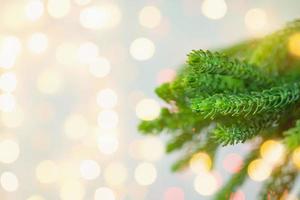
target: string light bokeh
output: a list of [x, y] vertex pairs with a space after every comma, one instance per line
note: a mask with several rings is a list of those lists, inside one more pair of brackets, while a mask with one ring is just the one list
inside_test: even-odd
[[[51, 200], [55, 199], [70, 200], [94, 199], [99, 200], [173, 200], [208, 199], [225, 183], [229, 176], [239, 171], [243, 163], [243, 156], [252, 148], [250, 144], [227, 147], [220, 151], [214, 166], [211, 158], [204, 152], [200, 152], [191, 159], [188, 171], [175, 174], [170, 172], [170, 165], [180, 153], [166, 157], [164, 148], [165, 136], [140, 136], [136, 127], [139, 120], [151, 120], [157, 117], [163, 103], [155, 95], [153, 91], [157, 85], [171, 81], [176, 75], [176, 71], [185, 60], [185, 55], [192, 49], [221, 47], [252, 37], [260, 37], [299, 16], [300, 1], [234, 0], [184, 0], [180, 1], [144, 0], [137, 1], [103, 0], [1, 0], [0, 17], [0, 120], [1, 124], [0, 147], [0, 197], [4, 200]], [[262, 181], [267, 179], [276, 165], [280, 164], [286, 153], [281, 141], [269, 140], [262, 145], [259, 158], [251, 163], [248, 168], [249, 181], [229, 198], [233, 200], [254, 199]], [[291, 55], [300, 57], [300, 32], [290, 37], [288, 47]], [[292, 163], [300, 169], [300, 147], [293, 152]]]

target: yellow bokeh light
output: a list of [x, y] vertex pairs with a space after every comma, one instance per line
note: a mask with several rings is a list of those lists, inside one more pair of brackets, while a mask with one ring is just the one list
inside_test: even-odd
[[200, 195], [207, 196], [213, 195], [217, 190], [218, 188], [218, 184], [216, 178], [212, 175], [214, 174], [202, 172], [198, 174], [194, 181], [194, 188]]
[[[141, 156], [141, 160], [142, 159], [146, 161], [157, 161], [161, 158], [164, 153], [164, 147], [163, 143], [159, 138], [155, 137], [149, 137], [141, 141], [138, 151]], [[153, 148], [154, 147], [156, 148]]]
[[40, 0], [30, 0], [27, 4], [25, 8], [25, 14], [27, 18], [31, 21], [35, 21], [39, 19], [43, 14], [44, 12], [44, 5], [42, 1]]
[[80, 43], [77, 54], [79, 62], [82, 64], [89, 64], [97, 60], [99, 53], [99, 49], [97, 45], [91, 42], [85, 42], [81, 44]]
[[79, 179], [80, 177], [79, 168], [81, 167], [77, 165], [79, 164], [79, 163], [72, 161], [64, 160], [63, 162], [59, 164], [59, 181], [60, 183], [64, 183], [66, 181], [75, 179]]
[[204, 0], [201, 8], [203, 13], [207, 18], [216, 20], [224, 17], [227, 11], [227, 6], [225, 1], [223, 0]]
[[42, 72], [38, 77], [37, 82], [37, 86], [40, 92], [51, 95], [56, 93], [62, 88], [63, 80], [62, 74], [57, 70], [49, 68], [42, 71]]
[[104, 89], [98, 92], [97, 97], [97, 104], [102, 108], [107, 108], [107, 109], [115, 107], [117, 103], [118, 99], [118, 97], [114, 90], [107, 88], [108, 89]]
[[267, 162], [262, 159], [256, 159], [249, 164], [248, 169], [248, 174], [251, 179], [258, 182], [266, 180], [270, 175], [272, 171], [272, 169], [271, 165], [267, 163]]
[[114, 163], [110, 163], [105, 169], [104, 174], [105, 181], [111, 186], [117, 186], [122, 184], [126, 181], [127, 177], [127, 170], [125, 166], [122, 163], [118, 162], [112, 162]]
[[83, 185], [80, 181], [76, 180], [67, 180], [66, 182], [65, 180], [61, 186], [60, 191], [60, 196], [61, 200], [82, 200], [85, 194], [85, 189]]
[[47, 49], [48, 45], [48, 40], [47, 36], [43, 33], [39, 33], [33, 33], [30, 37], [27, 42], [27, 46], [30, 52], [34, 53], [35, 54], [39, 54], [43, 52]]
[[300, 32], [299, 32], [297, 33], [296, 33], [290, 36], [288, 44], [289, 52], [293, 55], [299, 57], [300, 57]]
[[33, 195], [29, 197], [25, 200], [45, 200], [45, 198], [39, 195]]
[[100, 172], [100, 167], [96, 161], [92, 160], [82, 160], [80, 164], [80, 173], [82, 178], [87, 180], [91, 180], [95, 179], [99, 176], [101, 171]]
[[76, 64], [77, 54], [77, 45], [76, 45], [72, 43], [64, 42], [57, 47], [56, 52], [56, 58], [59, 63], [63, 65], [68, 65], [73, 66]]
[[260, 149], [260, 153], [263, 159], [270, 164], [273, 165], [277, 164], [281, 164], [284, 160], [285, 153], [285, 149], [282, 143], [279, 142], [274, 140], [267, 140], [262, 144]]
[[86, 8], [81, 11], [80, 16], [80, 21], [81, 25], [85, 28], [97, 30], [97, 29], [106, 28], [112, 28], [119, 24], [121, 20], [121, 13], [119, 7], [113, 4], [106, 4], [108, 5], [96, 6], [91, 6]]
[[293, 152], [292, 156], [292, 160], [295, 166], [299, 169], [300, 169], [300, 147], [296, 148]]
[[21, 51], [22, 47], [22, 45], [19, 39], [20, 38], [18, 38], [14, 36], [8, 36], [4, 38], [0, 38], [0, 67], [3, 68], [10, 68], [14, 65], [17, 58], [17, 57]]
[[112, 154], [117, 151], [119, 144], [117, 137], [115, 135], [107, 134], [99, 134], [97, 139], [98, 147], [101, 153], [109, 155], [110, 154]]
[[100, 78], [107, 76], [110, 72], [111, 67], [110, 64], [110, 63], [106, 58], [102, 57], [97, 57], [95, 61], [92, 61], [89, 65], [89, 72], [94, 76]]
[[1, 175], [0, 179], [1, 185], [3, 189], [9, 192], [12, 192], [17, 190], [19, 185], [18, 179], [14, 173], [10, 172], [3, 172]]
[[158, 102], [152, 99], [143, 99], [137, 103], [136, 108], [136, 113], [137, 117], [143, 120], [149, 121], [153, 120], [159, 116], [160, 112], [160, 106]]
[[89, 4], [91, 1], [92, 0], [74, 0], [74, 1], [76, 4], [81, 6]]
[[73, 114], [69, 116], [68, 116], [65, 122], [64, 127], [64, 132], [68, 138], [76, 140], [77, 139], [79, 139], [83, 137], [87, 134], [89, 128], [87, 120], [85, 117], [79, 114]]
[[153, 164], [144, 162], [144, 163], [139, 164], [136, 168], [134, 172], [134, 176], [137, 183], [144, 186], [149, 185], [151, 185], [155, 181], [157, 176], [157, 172], [155, 167]]
[[102, 128], [107, 129], [111, 129], [116, 128], [117, 125], [119, 120], [118, 114], [115, 111], [111, 110], [104, 110], [99, 113], [97, 121], [99, 126]]
[[19, 155], [20, 152], [18, 143], [15, 141], [10, 139], [7, 139], [0, 141], [0, 162], [8, 164], [11, 163], [15, 162], [18, 159]]
[[116, 198], [114, 193], [110, 188], [106, 187], [101, 187], [99, 188], [95, 191], [95, 193], [94, 200], [115, 200]]
[[3, 73], [0, 77], [0, 89], [5, 92], [12, 92], [16, 89], [17, 83], [17, 79], [15, 73], [11, 72], [5, 72], [7, 73]]
[[266, 12], [262, 9], [258, 8], [253, 8], [255, 9], [251, 9], [246, 13], [245, 18], [245, 22], [246, 28], [250, 31], [255, 34], [259, 34], [263, 33], [263, 29], [264, 29], [267, 23], [267, 16]]
[[130, 46], [130, 53], [134, 59], [141, 61], [147, 60], [151, 58], [154, 55], [155, 51], [155, 46], [153, 42], [147, 38], [138, 38], [132, 42]]
[[160, 11], [157, 7], [151, 6], [146, 6], [140, 11], [139, 16], [139, 21], [141, 25], [147, 28], [154, 28], [158, 26], [160, 24], [161, 20], [161, 15]]
[[47, 10], [50, 16], [54, 18], [61, 18], [65, 16], [69, 13], [71, 5], [70, 4], [70, 0], [48, 0], [47, 5]]
[[11, 112], [2, 112], [1, 115], [1, 122], [2, 122], [4, 126], [11, 128], [15, 128], [21, 125], [24, 119], [24, 113], [19, 107]]
[[189, 163], [190, 169], [195, 173], [207, 172], [211, 169], [212, 163], [212, 161], [210, 157], [207, 153], [202, 152], [198, 152], [200, 153], [194, 154]]
[[14, 111], [16, 107], [16, 103], [15, 98], [12, 94], [8, 93], [4, 93], [0, 95], [0, 110], [2, 110], [4, 112], [12, 112]]
[[57, 181], [59, 174], [59, 169], [55, 162], [54, 162], [50, 160], [44, 160], [37, 165], [36, 170], [36, 176], [38, 181], [42, 183], [52, 183], [56, 181]]

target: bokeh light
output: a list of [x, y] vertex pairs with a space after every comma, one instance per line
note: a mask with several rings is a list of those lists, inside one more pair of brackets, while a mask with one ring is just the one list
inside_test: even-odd
[[0, 39], [0, 67], [3, 68], [9, 68], [13, 67], [16, 61], [17, 57], [20, 53], [22, 49], [22, 43], [21, 45], [20, 39], [14, 36], [9, 36], [1, 38]]
[[24, 113], [21, 109], [17, 107], [16, 109], [10, 112], [2, 112], [1, 115], [1, 121], [3, 124], [5, 126], [9, 128], [15, 128], [21, 125], [24, 119]]
[[97, 101], [98, 105], [102, 108], [106, 108], [109, 109], [115, 107], [117, 105], [118, 97], [115, 91], [109, 88], [101, 90], [100, 90], [97, 95]]
[[44, 200], [46, 199], [42, 196], [38, 195], [33, 195], [29, 197], [25, 200]]
[[200, 195], [207, 196], [213, 195], [217, 190], [218, 188], [218, 184], [216, 179], [213, 174], [204, 172], [199, 172], [194, 181], [194, 188]]
[[5, 139], [0, 141], [0, 162], [8, 164], [11, 163], [15, 162], [18, 159], [20, 151], [19, 146], [17, 142], [11, 139]]
[[177, 187], [171, 187], [167, 189], [164, 194], [164, 199], [162, 200], [183, 200], [185, 199], [184, 195], [185, 197], [183, 190], [181, 188]]
[[190, 159], [190, 160], [189, 164], [190, 168], [194, 173], [198, 173], [207, 172], [211, 169], [212, 163], [210, 156], [206, 153], [204, 152], [200, 152], [196, 154]]
[[123, 163], [119, 162], [113, 162], [106, 166], [106, 167], [104, 171], [104, 178], [108, 185], [113, 186], [118, 186], [122, 184], [126, 181], [128, 174], [127, 169], [124, 165]]
[[26, 17], [31, 21], [35, 21], [39, 19], [43, 14], [45, 9], [44, 6], [43, 2], [40, 0], [30, 0], [27, 4], [25, 8]]
[[248, 167], [248, 174], [249, 176], [252, 180], [260, 182], [266, 180], [270, 175], [272, 171], [272, 167], [267, 162], [262, 159], [256, 159], [251, 162]]
[[92, 42], [83, 42], [85, 43], [81, 43], [78, 49], [77, 55], [78, 57], [79, 62], [83, 64], [89, 64], [95, 61], [98, 57], [99, 53], [99, 49], [97, 45]]
[[299, 32], [297, 33], [296, 33], [290, 36], [288, 43], [289, 52], [293, 55], [299, 57], [300, 57], [300, 32]]
[[150, 59], [154, 54], [155, 52], [155, 46], [153, 42], [150, 39], [142, 37], [140, 38], [138, 38], [133, 41], [130, 46], [130, 53], [134, 59], [139, 60], [137, 61], [142, 61]]
[[95, 193], [94, 200], [115, 200], [116, 198], [115, 194], [114, 193], [110, 188], [106, 187], [101, 187], [97, 189]]
[[216, 20], [224, 17], [227, 11], [227, 6], [225, 0], [204, 0], [201, 8], [203, 13], [207, 18]]
[[136, 113], [137, 117], [143, 120], [149, 121], [153, 120], [159, 116], [160, 112], [160, 106], [158, 102], [156, 100], [152, 99], [143, 99], [139, 101], [136, 106]]
[[95, 179], [99, 176], [101, 171], [100, 167], [96, 161], [92, 160], [82, 160], [80, 164], [80, 171], [81, 177], [87, 180], [91, 180]]
[[85, 189], [83, 185], [80, 181], [76, 180], [68, 180], [64, 182], [60, 188], [60, 198], [63, 200], [82, 200], [85, 194]]
[[62, 87], [63, 83], [63, 78], [61, 72], [53, 68], [49, 68], [44, 70], [39, 74], [37, 81], [37, 86], [40, 92], [45, 94], [52, 95], [60, 91]]
[[57, 181], [59, 174], [59, 169], [57, 165], [54, 161], [48, 160], [44, 160], [39, 163], [36, 168], [36, 177], [39, 182], [44, 183], [53, 183], [56, 181]]
[[43, 33], [33, 33], [30, 37], [27, 43], [28, 48], [32, 53], [39, 54], [43, 52], [47, 49], [48, 44], [48, 40], [47, 36]]
[[88, 123], [85, 117], [79, 114], [70, 114], [72, 115], [68, 116], [64, 124], [64, 132], [68, 138], [73, 139], [79, 139], [83, 137], [87, 134], [88, 130]]
[[106, 58], [102, 57], [97, 57], [96, 60], [92, 61], [89, 65], [89, 72], [94, 76], [100, 78], [107, 76], [110, 73], [111, 69], [110, 63]]
[[300, 147], [296, 148], [293, 152], [292, 156], [292, 160], [295, 166], [299, 169], [300, 169]]
[[226, 170], [231, 173], [235, 173], [239, 172], [243, 164], [243, 160], [241, 156], [239, 154], [233, 153], [231, 153], [227, 155], [226, 156], [223, 161], [223, 165]]
[[135, 168], [134, 175], [135, 179], [137, 182], [139, 184], [144, 186], [153, 184], [157, 177], [157, 173], [156, 169], [154, 165], [150, 163], [144, 162], [145, 163], [141, 163]]
[[63, 65], [70, 66], [74, 67], [77, 61], [77, 45], [70, 42], [62, 42], [56, 49], [56, 58], [58, 62], [59, 63]]
[[3, 189], [9, 192], [12, 192], [17, 190], [19, 186], [19, 182], [17, 177], [14, 173], [6, 171], [2, 173], [0, 178], [0, 182]]
[[74, 2], [78, 5], [82, 6], [87, 5], [92, 1], [90, 0], [74, 0]]
[[[144, 139], [140, 141], [140, 143], [137, 150], [138, 151], [140, 155], [140, 159], [144, 159], [143, 160], [152, 162], [153, 161], [157, 161], [161, 158], [164, 153], [164, 145], [162, 141], [157, 137], [148, 137]], [[156, 148], [153, 148], [154, 147]]]
[[153, 6], [145, 6], [139, 13], [139, 21], [141, 25], [147, 28], [154, 28], [158, 26], [160, 24], [162, 16], [161, 18], [161, 14], [160, 11], [157, 7]]
[[255, 34], [260, 34], [262, 33], [264, 29], [267, 24], [267, 15], [265, 11], [263, 9], [259, 8], [253, 8], [255, 9], [251, 9], [246, 13], [245, 18], [245, 22], [246, 28], [250, 31]]
[[71, 7], [71, 3], [70, 0], [48, 0], [47, 3], [47, 10], [50, 16], [54, 18], [61, 18], [65, 16], [69, 13]]
[[272, 165], [280, 164], [284, 161], [285, 153], [285, 149], [282, 143], [279, 142], [274, 140], [267, 140], [261, 145], [260, 149], [260, 153], [263, 159], [267, 162]]
[[115, 111], [111, 110], [104, 110], [99, 113], [98, 118], [97, 120], [98, 124], [101, 128], [108, 129], [116, 128], [117, 125], [119, 120], [118, 114]]
[[99, 134], [97, 139], [98, 147], [101, 153], [108, 155], [115, 153], [117, 151], [119, 144], [118, 140], [116, 136], [111, 134]]
[[5, 72], [7, 73], [3, 73], [0, 77], [0, 89], [5, 92], [12, 92], [16, 89], [17, 83], [17, 81], [16, 74], [12, 72]]
[[0, 110], [2, 110], [4, 112], [13, 112], [15, 110], [16, 106], [16, 102], [15, 98], [12, 94], [8, 93], [4, 93], [0, 95]]

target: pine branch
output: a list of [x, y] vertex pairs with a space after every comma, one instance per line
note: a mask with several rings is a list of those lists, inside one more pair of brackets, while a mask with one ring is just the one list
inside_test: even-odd
[[284, 142], [288, 148], [289, 149], [291, 150], [297, 148], [299, 145], [300, 147], [300, 120], [297, 120], [296, 123], [295, 127], [289, 129], [283, 133], [284, 137], [285, 135]]

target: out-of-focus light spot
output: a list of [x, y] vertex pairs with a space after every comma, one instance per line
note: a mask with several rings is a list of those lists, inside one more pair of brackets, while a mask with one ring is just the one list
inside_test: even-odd
[[76, 179], [76, 180], [80, 178], [79, 167], [77, 161], [76, 163], [71, 161], [63, 161], [63, 162], [59, 164], [59, 181], [60, 183], [64, 183], [67, 180], [71, 180]]
[[114, 163], [110, 163], [105, 169], [104, 174], [105, 181], [111, 186], [118, 186], [122, 184], [126, 181], [127, 177], [127, 170], [125, 166], [122, 163], [118, 162], [112, 162]]
[[38, 181], [42, 183], [51, 183], [55, 182], [58, 178], [59, 173], [58, 166], [53, 161], [49, 160], [44, 160], [37, 165], [36, 170], [36, 176]]
[[119, 143], [116, 136], [115, 135], [107, 134], [99, 134], [98, 137], [97, 141], [98, 143], [98, 147], [101, 153], [109, 155], [110, 154], [112, 154], [117, 151]]
[[111, 129], [116, 128], [117, 125], [119, 120], [118, 114], [115, 111], [111, 110], [104, 110], [99, 113], [97, 121], [99, 126], [102, 128], [107, 129]]
[[142, 163], [137, 166], [134, 173], [135, 180], [136, 180], [138, 184], [145, 186], [147, 185], [151, 185], [156, 180], [157, 174], [156, 169], [154, 165], [150, 163], [145, 163], [147, 162], [143, 163]]
[[68, 117], [65, 122], [64, 127], [64, 131], [67, 137], [74, 140], [79, 139], [83, 137], [87, 134], [88, 130], [88, 123], [85, 117], [79, 114], [73, 114], [69, 116]]
[[16, 89], [17, 83], [17, 79], [15, 73], [11, 72], [5, 72], [7, 73], [3, 73], [0, 77], [0, 89], [5, 92], [12, 92]]
[[279, 142], [274, 140], [267, 140], [262, 144], [260, 149], [260, 153], [263, 159], [271, 165], [281, 164], [284, 160], [285, 154], [285, 149], [282, 143]]
[[141, 61], [147, 60], [151, 58], [154, 55], [155, 51], [155, 46], [153, 42], [147, 38], [138, 38], [132, 42], [130, 46], [130, 53], [134, 59]]
[[9, 192], [12, 192], [17, 190], [19, 185], [18, 179], [14, 173], [10, 172], [6, 172], [8, 171], [2, 173], [0, 179], [1, 185], [3, 189]]
[[90, 0], [74, 0], [74, 1], [77, 5], [84, 6], [82, 5], [87, 5], [92, 1]]
[[200, 172], [197, 176], [194, 181], [194, 188], [200, 195], [207, 196], [213, 195], [217, 190], [218, 188], [218, 184], [216, 178], [212, 175], [214, 174], [204, 172]]
[[31, 21], [35, 21], [37, 20], [43, 15], [44, 11], [44, 5], [42, 1], [38, 0], [30, 0], [27, 4], [25, 8], [26, 17]]
[[4, 126], [11, 128], [15, 128], [21, 125], [24, 119], [24, 115], [23, 111], [18, 108], [10, 112], [2, 112], [1, 115], [1, 120]]
[[20, 40], [16, 37], [12, 36], [9, 36], [2, 39], [0, 39], [0, 67], [3, 68], [12, 68], [15, 63], [17, 57], [21, 51], [22, 47]]
[[66, 180], [68, 181], [64, 181], [60, 189], [60, 198], [63, 200], [82, 200], [85, 194], [85, 189], [83, 185], [80, 181], [76, 180]]
[[244, 192], [243, 192], [240, 190], [238, 190], [238, 191], [231, 194], [230, 196], [230, 200], [246, 200], [246, 198]]
[[113, 4], [106, 4], [108, 5], [98, 6], [91, 6], [86, 8], [81, 11], [80, 16], [80, 22], [83, 27], [89, 29], [93, 29], [95, 30], [103, 28], [112, 28], [118, 25], [121, 20], [121, 14], [120, 10], [118, 6]]
[[160, 11], [157, 7], [151, 6], [146, 6], [140, 11], [139, 16], [139, 21], [141, 25], [147, 28], [154, 28], [158, 26], [160, 24], [161, 20], [161, 15]]
[[107, 76], [110, 72], [111, 66], [110, 68], [110, 63], [106, 58], [102, 57], [99, 57], [95, 59], [97, 60], [91, 62], [89, 66], [89, 72], [94, 76], [100, 78]]
[[97, 45], [91, 42], [85, 42], [79, 45], [77, 56], [78, 55], [79, 62], [83, 64], [89, 64], [95, 61], [98, 57], [99, 53], [99, 49]]
[[299, 57], [300, 57], [300, 32], [299, 32], [297, 33], [296, 33], [290, 36], [288, 44], [289, 52], [293, 55]]
[[33, 195], [29, 197], [25, 200], [45, 200], [45, 198], [39, 195]]
[[40, 92], [51, 95], [56, 93], [62, 88], [63, 78], [60, 72], [56, 70], [50, 68], [43, 71], [42, 72], [38, 77], [37, 82], [37, 86]]
[[13, 140], [7, 139], [0, 141], [0, 162], [8, 164], [11, 163], [15, 162], [18, 158], [19, 156], [19, 152], [20, 152], [18, 143]]
[[77, 54], [77, 46], [75, 44], [66, 42], [59, 45], [56, 50], [56, 58], [59, 63], [63, 65], [72, 65], [76, 64]]
[[161, 70], [158, 74], [157, 78], [157, 82], [158, 84], [167, 83], [173, 81], [176, 75], [176, 71], [173, 69], [165, 69]]
[[272, 171], [272, 167], [266, 162], [262, 159], [256, 159], [249, 164], [248, 169], [248, 174], [251, 179], [258, 182], [263, 181], [269, 177]]
[[69, 13], [71, 5], [70, 4], [70, 0], [48, 0], [47, 6], [47, 10], [50, 16], [54, 18], [61, 18], [65, 16]]
[[152, 99], [143, 99], [137, 103], [136, 108], [136, 113], [137, 117], [143, 120], [149, 121], [153, 120], [159, 116], [160, 112], [160, 106], [158, 102], [156, 100]]
[[110, 89], [102, 89], [97, 95], [97, 101], [98, 105], [102, 108], [112, 108], [116, 106], [118, 99], [117, 95], [114, 90]]
[[[162, 142], [159, 138], [155, 137], [149, 137], [147, 138], [142, 140], [139, 146], [139, 148], [138, 150], [141, 156], [141, 160], [142, 159], [146, 161], [158, 161], [162, 156], [164, 152], [164, 146]], [[154, 147], [156, 148], [153, 148]]]
[[0, 110], [2, 110], [4, 112], [11, 112], [15, 110], [16, 104], [15, 97], [12, 95], [8, 93], [5, 93], [0, 95]]
[[171, 187], [167, 189], [164, 194], [164, 200], [183, 200], [185, 199], [183, 190], [181, 188], [175, 187]]
[[226, 170], [231, 173], [235, 173], [239, 172], [243, 164], [243, 160], [241, 156], [239, 154], [233, 153], [231, 153], [227, 155], [226, 156], [223, 161], [223, 165]]
[[195, 173], [207, 172], [211, 169], [212, 163], [210, 156], [206, 153], [202, 152], [198, 152], [200, 153], [194, 154], [189, 163], [190, 169]]
[[110, 188], [106, 187], [101, 187], [99, 188], [95, 191], [95, 193], [94, 200], [115, 200], [116, 198], [114, 193]]
[[262, 32], [265, 27], [267, 23], [267, 16], [266, 12], [262, 9], [258, 8], [256, 8], [248, 11], [245, 16], [245, 24], [247, 29], [253, 33], [258, 34], [262, 33]]
[[43, 33], [35, 33], [31, 35], [27, 43], [28, 48], [32, 53], [39, 54], [43, 52], [47, 49], [48, 45], [48, 40], [47, 36]]
[[0, 17], [1, 22], [1, 26], [4, 28], [12, 29], [16, 31], [22, 29], [26, 23], [26, 17], [24, 9], [24, 1], [20, 2], [20, 1], [13, 2], [15, 1], [11, 1], [1, 4], [1, 9], [2, 7], [1, 14], [1, 19]]
[[292, 160], [295, 166], [299, 169], [300, 169], [300, 147], [296, 148], [293, 152], [292, 156]]
[[82, 177], [83, 178], [88, 180], [92, 180], [97, 178], [100, 174], [100, 168], [97, 162], [93, 160], [83, 160], [80, 164], [80, 173]]
[[227, 6], [225, 0], [204, 0], [201, 8], [203, 13], [207, 18], [216, 20], [224, 17], [227, 11]]

